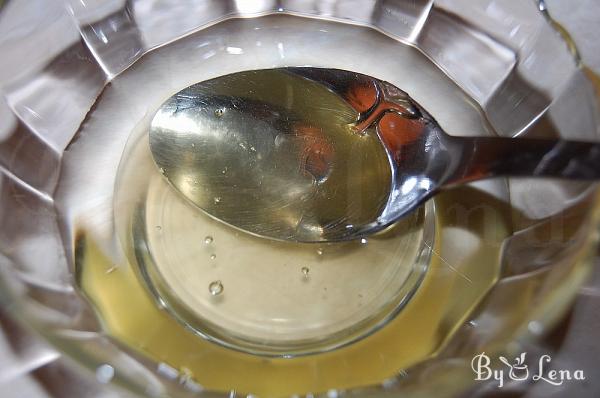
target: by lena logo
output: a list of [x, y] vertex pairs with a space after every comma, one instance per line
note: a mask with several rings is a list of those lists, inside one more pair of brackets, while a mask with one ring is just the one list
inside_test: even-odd
[[522, 353], [511, 362], [503, 356], [498, 357], [499, 362], [504, 365], [497, 368], [493, 368], [491, 358], [483, 352], [474, 357], [471, 363], [472, 370], [475, 374], [475, 380], [479, 381], [492, 380], [496, 380], [498, 384], [498, 388], [502, 388], [507, 380], [521, 381], [530, 379], [536, 382], [545, 382], [555, 386], [559, 386], [568, 381], [582, 381], [586, 379], [583, 370], [561, 370], [551, 369], [551, 359], [550, 355], [542, 355], [537, 362], [537, 367], [533, 366], [530, 368], [526, 361], [526, 353]]

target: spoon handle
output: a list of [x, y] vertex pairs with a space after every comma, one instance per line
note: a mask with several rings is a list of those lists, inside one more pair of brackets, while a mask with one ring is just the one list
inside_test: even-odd
[[600, 180], [600, 143], [560, 140], [490, 137], [452, 137], [461, 143], [465, 154], [460, 166], [452, 179], [451, 183], [458, 183], [496, 176], [510, 176], [563, 178], [581, 180]]

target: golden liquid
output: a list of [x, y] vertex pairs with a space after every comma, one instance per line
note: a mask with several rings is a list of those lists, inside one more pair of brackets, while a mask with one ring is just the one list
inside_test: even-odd
[[[507, 235], [506, 224], [507, 209], [493, 205], [493, 201], [474, 189], [460, 188], [442, 194], [436, 200], [436, 237], [431, 264], [425, 278], [417, 292], [397, 316], [379, 331], [351, 345], [329, 352], [292, 358], [269, 358], [238, 352], [205, 340], [189, 331], [158, 306], [136, 275], [135, 264], [114, 264], [107, 259], [93, 242], [82, 235], [78, 238], [76, 249], [78, 284], [96, 309], [107, 333], [127, 347], [158, 362], [163, 362], [179, 370], [209, 390], [248, 392], [263, 397], [274, 397], [325, 391], [332, 388], [342, 389], [379, 383], [438, 351], [456, 328], [468, 320], [469, 313], [495, 282], [498, 274], [500, 242]], [[471, 240], [468, 251], [455, 251], [452, 246], [460, 242], [451, 240], [454, 233], [456, 239]], [[471, 232], [487, 238], [478, 241], [477, 235], [464, 236], [459, 230], [467, 227]], [[491, 207], [485, 213], [477, 210], [486, 198]], [[466, 219], [456, 214], [456, 208], [472, 213]], [[494, 217], [493, 224], [488, 223], [490, 215]]]

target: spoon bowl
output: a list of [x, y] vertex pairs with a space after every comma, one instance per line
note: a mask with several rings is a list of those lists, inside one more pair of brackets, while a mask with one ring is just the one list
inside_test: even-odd
[[[219, 220], [256, 235], [275, 239], [308, 242], [335, 239], [337, 235], [352, 232], [348, 225], [364, 225], [377, 217], [386, 204], [392, 182], [392, 172], [386, 151], [373, 128], [359, 134], [354, 126], [360, 113], [347, 101], [328, 86], [299, 74], [288, 68], [242, 72], [199, 83], [186, 88], [168, 99], [153, 118], [150, 133], [150, 146], [154, 160], [170, 184], [192, 204]], [[352, 74], [346, 77], [353, 82], [358, 75]]]
[[235, 73], [192, 85], [172, 96], [162, 105], [152, 120], [150, 132], [150, 148], [155, 162], [170, 184], [190, 202], [214, 218], [257, 236], [297, 242], [325, 242], [357, 239], [380, 231], [415, 209], [446, 186], [497, 176], [553, 177], [594, 180], [600, 177], [600, 144], [559, 140], [518, 139], [495, 137], [457, 137], [446, 134], [432, 116], [406, 93], [393, 85], [369, 76], [344, 70], [306, 67], [289, 67]]

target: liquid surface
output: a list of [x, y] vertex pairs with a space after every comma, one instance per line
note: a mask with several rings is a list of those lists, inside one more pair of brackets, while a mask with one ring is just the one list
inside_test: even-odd
[[[448, 133], [485, 130], [484, 120], [461, 91], [419, 52], [371, 30], [329, 22], [282, 16], [245, 20], [230, 20], [213, 26], [148, 54], [108, 85], [66, 153], [58, 196], [73, 239], [78, 284], [93, 305], [107, 333], [127, 348], [156, 361], [158, 370], [168, 365], [210, 390], [248, 392], [265, 398], [378, 384], [437, 352], [496, 281], [502, 239], [507, 235], [508, 208], [498, 197], [506, 197], [505, 186], [491, 186], [492, 194], [466, 187], [444, 193], [435, 199], [434, 240], [424, 239], [423, 226], [427, 216], [417, 213], [411, 221], [384, 235], [333, 247], [273, 246], [250, 236], [241, 235], [193, 208], [173, 192], [151, 160], [143, 132], [148, 130], [151, 117], [167, 98], [191, 84], [236, 71], [291, 65], [310, 65], [353, 70], [388, 81], [405, 90], [432, 113]], [[330, 339], [313, 347], [334, 347], [336, 342], [352, 342], [335, 348], [287, 358], [252, 354], [240, 351], [269, 332], [269, 342], [285, 346], [305, 344], [303, 336], [322, 327]], [[238, 331], [234, 350], [201, 335], [200, 331], [216, 336], [221, 329]], [[421, 247], [432, 254], [422, 283], [411, 281], [411, 275], [423, 275], [418, 255]], [[278, 310], [287, 320], [282, 334], [261, 326], [257, 319], [273, 324]], [[359, 325], [360, 339], [352, 339], [355, 325]], [[311, 318], [313, 330], [301, 321]], [[181, 324], [195, 321], [192, 330]], [[478, 211], [485, 202], [487, 211]], [[262, 313], [243, 312], [244, 308]]]
[[[117, 230], [130, 261], [138, 264], [140, 277], [150, 286], [155, 296], [175, 318], [198, 333], [238, 350], [282, 356], [332, 349], [368, 334], [396, 312], [402, 301], [416, 290], [428, 261], [429, 251], [423, 240], [432, 241], [431, 233], [424, 232], [424, 211], [417, 212], [384, 233], [370, 238], [368, 244], [360, 241], [320, 245], [270, 240], [252, 236], [213, 219], [193, 205], [170, 185], [157, 170], [149, 151], [147, 130], [133, 131], [120, 167], [115, 195]], [[255, 201], [258, 209], [263, 202], [262, 197], [229, 197], [232, 212], [236, 211], [236, 200]], [[363, 139], [352, 134], [332, 141], [342, 147], [356, 139]], [[332, 175], [338, 185], [349, 185], [346, 180]]]

